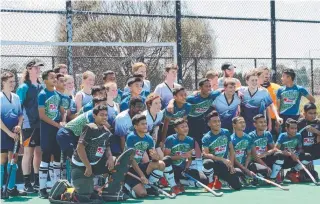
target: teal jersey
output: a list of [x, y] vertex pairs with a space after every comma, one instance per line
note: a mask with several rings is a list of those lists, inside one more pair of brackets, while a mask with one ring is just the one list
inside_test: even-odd
[[43, 108], [45, 109], [45, 113], [50, 119], [54, 121], [59, 122], [61, 121], [60, 106], [61, 108], [62, 101], [60, 95], [55, 91], [50, 91], [45, 88], [45, 89], [40, 92], [38, 96], [38, 106], [39, 108]]

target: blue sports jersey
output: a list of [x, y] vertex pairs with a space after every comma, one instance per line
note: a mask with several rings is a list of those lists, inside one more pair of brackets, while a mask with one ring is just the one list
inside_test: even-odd
[[169, 87], [165, 82], [162, 83], [157, 85], [154, 91], [154, 93], [156, 93], [161, 97], [161, 101], [162, 107], [161, 109], [165, 109], [168, 105], [168, 104], [172, 98], [173, 100], [173, 95], [172, 91], [174, 88], [178, 88], [182, 86], [176, 83], [173, 84], [173, 88], [171, 90]]
[[[129, 96], [123, 99], [120, 104], [120, 112], [122, 112], [129, 109], [130, 101], [131, 99], [131, 95], [129, 95]], [[142, 96], [139, 97], [141, 98], [143, 103], [145, 103], [146, 98]]]
[[173, 113], [168, 112], [166, 108], [165, 111], [165, 117], [169, 117], [171, 119], [169, 124], [172, 125], [174, 120], [179, 119], [177, 118], [182, 118], [189, 115], [191, 109], [191, 105], [188, 103], [184, 103], [182, 107], [180, 109], [177, 105], [175, 101], [174, 103], [174, 108]]
[[[149, 80], [143, 80], [142, 89], [142, 93], [143, 91], [145, 95], [143, 96], [147, 97], [150, 93], [151, 91], [151, 85]], [[130, 91], [130, 89], [127, 84], [126, 87], [125, 87], [123, 92], [125, 93], [129, 93]]]
[[114, 102], [118, 103], [119, 105], [121, 102], [121, 100], [123, 93], [119, 88], [118, 91], [118, 95], [117, 96], [114, 100]]
[[109, 106], [111, 105], [107, 104], [108, 120], [108, 123], [111, 125], [113, 125], [114, 121], [116, 117], [119, 113], [119, 104], [118, 104], [114, 102], [113, 105], [114, 106]]
[[82, 105], [81, 103], [82, 107], [88, 103], [93, 100], [93, 96], [91, 94], [87, 94], [82, 90], [81, 90], [76, 94], [81, 94], [82, 96]]
[[222, 92], [216, 91], [211, 91], [208, 97], [206, 98], [201, 97], [200, 93], [197, 93], [193, 95], [189, 95], [186, 100], [190, 105], [191, 103], [191, 109], [188, 118], [197, 120], [201, 120], [208, 114], [208, 110], [211, 108], [212, 104], [221, 93]]
[[[166, 138], [165, 144], [165, 148], [170, 150], [171, 152], [170, 156], [174, 156], [181, 155], [185, 153], [190, 152], [193, 148], [194, 150], [194, 141], [192, 137], [186, 136], [183, 141], [179, 139], [177, 133]], [[186, 159], [184, 158], [182, 158], [178, 160], [173, 160], [173, 165], [181, 167], [183, 169], [184, 169], [186, 164]]]
[[[18, 125], [19, 119], [19, 117], [23, 115], [20, 101], [19, 96], [13, 93], [12, 92], [10, 97], [9, 95], [9, 99], [3, 92], [0, 92], [1, 115], [1, 120], [7, 128], [11, 131], [13, 131], [13, 128]], [[9, 136], [1, 129], [1, 137]]]
[[253, 124], [253, 117], [259, 114], [261, 114], [265, 115], [266, 108], [269, 106], [273, 103], [271, 97], [269, 93], [266, 89], [262, 88], [258, 88], [256, 92], [254, 93], [250, 93], [248, 87], [242, 87], [238, 90], [242, 93], [243, 96], [241, 106], [241, 116], [245, 118], [246, 124], [246, 128], [245, 132], [248, 133], [254, 130], [255, 130], [255, 128]]
[[93, 101], [91, 101], [89, 102], [80, 109], [79, 114], [85, 113], [86, 112], [90, 110], [93, 110], [94, 106], [93, 108]]
[[65, 128], [71, 131], [72, 131], [75, 136], [80, 136], [82, 132], [84, 126], [90, 123], [92, 123], [94, 122], [93, 111], [91, 110], [85, 113], [81, 114], [72, 120], [68, 122], [65, 126]]
[[45, 114], [52, 120], [60, 123], [61, 117], [60, 113], [61, 99], [59, 95], [56, 91], [50, 91], [45, 88], [45, 89], [40, 92], [38, 96], [38, 107], [40, 108], [44, 108], [45, 110]]
[[241, 100], [236, 92], [233, 96], [233, 98], [229, 105], [224, 92], [221, 95], [217, 97], [215, 101], [213, 102], [213, 106], [219, 114], [221, 122], [221, 127], [224, 128], [228, 129], [229, 131], [233, 131], [232, 120], [232, 119], [237, 115], [239, 106], [241, 104]]
[[130, 116], [128, 110], [126, 110], [117, 115], [114, 122], [115, 135], [121, 137], [127, 137], [128, 134], [134, 130], [131, 117]]
[[238, 137], [234, 132], [231, 136], [231, 141], [234, 147], [235, 153], [235, 157], [240, 164], [245, 165], [245, 163], [247, 156], [248, 152], [251, 152], [252, 145], [252, 141], [249, 135], [245, 133], [244, 134], [242, 137]]
[[295, 137], [289, 137], [287, 133], [287, 132], [280, 134], [276, 143], [276, 145], [281, 145], [280, 150], [285, 150], [291, 152], [293, 152], [302, 148], [302, 137], [300, 133], [297, 133]]
[[277, 99], [280, 100], [280, 114], [287, 115], [299, 115], [300, 113], [299, 107], [300, 107], [301, 96], [305, 96], [305, 97], [309, 95], [308, 91], [303, 87], [302, 86], [294, 85], [293, 87], [289, 87], [283, 86], [278, 89], [277, 94]]
[[23, 116], [24, 116], [23, 123], [23, 129], [30, 128], [39, 128], [40, 126], [40, 121], [38, 109], [38, 95], [43, 88], [43, 87], [39, 82], [36, 86], [29, 81], [26, 82], [21, 84], [18, 88], [16, 92], [20, 99], [20, 102], [22, 106]]
[[59, 95], [61, 99], [61, 105], [64, 109], [66, 111], [70, 109], [71, 105], [71, 98], [70, 100], [69, 96], [66, 95], [57, 91], [56, 91]]
[[209, 149], [209, 153], [214, 155], [215, 156], [224, 158], [228, 158], [229, 148], [229, 144], [231, 140], [230, 136], [230, 132], [226, 129], [221, 128], [221, 130], [219, 134], [217, 135], [215, 135], [210, 131], [204, 135], [203, 139], [202, 137], [202, 148], [207, 148]]
[[136, 132], [134, 131], [127, 136], [127, 139], [125, 145], [125, 149], [133, 148], [135, 151], [134, 159], [135, 159], [137, 163], [140, 163], [141, 159], [142, 159], [144, 154], [146, 151], [154, 148], [154, 144], [153, 140], [151, 136], [146, 134], [144, 137], [142, 137], [138, 136]]
[[74, 98], [73, 100], [72, 96], [69, 96], [70, 100], [70, 110], [71, 114], [76, 114], [77, 112], [76, 104]]
[[251, 137], [252, 141], [252, 143], [254, 146], [257, 154], [260, 155], [268, 151], [268, 145], [270, 145], [274, 144], [273, 138], [271, 133], [268, 131], [264, 131], [262, 135], [257, 135], [257, 133], [255, 129], [254, 131], [250, 132], [249, 135]]

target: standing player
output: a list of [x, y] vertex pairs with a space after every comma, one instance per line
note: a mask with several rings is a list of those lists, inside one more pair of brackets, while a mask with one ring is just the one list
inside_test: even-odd
[[123, 151], [125, 146], [125, 142], [128, 134], [133, 130], [132, 118], [137, 114], [142, 112], [145, 108], [145, 106], [142, 101], [141, 98], [132, 97], [130, 100], [129, 109], [124, 111], [117, 115], [114, 122], [115, 135], [116, 139], [117, 137], [115, 145], [112, 145], [112, 151], [113, 155], [120, 155]]
[[[105, 85], [110, 82], [116, 83], [116, 76], [114, 72], [110, 70], [109, 70], [103, 73], [104, 86]], [[120, 104], [123, 93], [119, 88], [118, 90], [118, 92], [117, 96], [114, 101], [119, 104]]]
[[[107, 103], [108, 117], [108, 122], [112, 127], [114, 122], [114, 121], [116, 117], [120, 112], [120, 107], [118, 103], [114, 102], [118, 94], [117, 93], [117, 84], [113, 82], [110, 82], [104, 85], [106, 88]], [[111, 127], [112, 128], [111, 132], [115, 133], [114, 132], [113, 128]]]
[[39, 197], [42, 198], [48, 198], [48, 195], [46, 185], [48, 173], [48, 168], [52, 154], [54, 157], [53, 167], [54, 169], [54, 176], [53, 185], [60, 176], [60, 149], [58, 145], [56, 140], [56, 136], [58, 129], [63, 126], [60, 125], [61, 117], [64, 113], [64, 109], [61, 105], [61, 99], [59, 95], [55, 90], [56, 80], [56, 76], [53, 70], [49, 70], [42, 73], [42, 78], [46, 86], [46, 88], [39, 93], [38, 98], [38, 106], [40, 121], [40, 141], [42, 153], [42, 159], [40, 164], [39, 177], [39, 182], [40, 186]]
[[[176, 133], [168, 137], [165, 142], [165, 147], [164, 152], [165, 156], [170, 156], [172, 160], [172, 165], [176, 183], [180, 184], [179, 187], [181, 192], [185, 191], [182, 181], [188, 180], [183, 176], [182, 172], [186, 172], [194, 178], [198, 180], [202, 183], [206, 185], [208, 183], [206, 177], [203, 173], [198, 171], [195, 169], [189, 169], [192, 161], [192, 151], [194, 148], [194, 139], [188, 136], [189, 128], [187, 122], [182, 118], [175, 120], [173, 124]], [[191, 186], [195, 186], [195, 184], [191, 182]], [[188, 185], [190, 183], [184, 183]]]
[[59, 95], [61, 99], [61, 104], [65, 111], [65, 113], [62, 117], [62, 121], [61, 121], [64, 125], [67, 120], [67, 115], [68, 115], [72, 114], [70, 112], [71, 100], [68, 96], [64, 94], [65, 90], [65, 79], [63, 74], [58, 73], [56, 76], [57, 82], [55, 87], [56, 89], [56, 91]]
[[[146, 80], [147, 68], [146, 64], [142, 63], [143, 62], [139, 62], [132, 65], [132, 73], [133, 75], [137, 74], [142, 75], [142, 81], [143, 79], [142, 87], [142, 91], [145, 92], [145, 96], [147, 97], [150, 94], [151, 90], [151, 85], [149, 80]], [[127, 85], [124, 89], [124, 92], [130, 92], [130, 89]]]
[[68, 121], [69, 121], [75, 118], [77, 113], [75, 101], [74, 94], [74, 80], [72, 76], [70, 75], [64, 75], [65, 81], [65, 89], [64, 94], [68, 96], [70, 99], [70, 115], [68, 115], [67, 120]]
[[241, 84], [239, 80], [235, 78], [233, 78], [235, 72], [235, 68], [236, 68], [233, 64], [229, 63], [224, 63], [223, 65], [222, 63], [221, 69], [223, 72], [223, 77], [219, 78], [218, 81], [218, 88], [222, 88], [223, 90], [224, 86], [224, 82], [226, 79], [230, 79], [234, 80], [235, 83], [237, 88], [241, 87]]
[[232, 133], [233, 132], [232, 119], [240, 114], [240, 109], [241, 99], [236, 91], [236, 83], [232, 80], [228, 79], [224, 81], [224, 92], [216, 98], [212, 105], [219, 114], [221, 121], [221, 127], [227, 129]]
[[129, 107], [129, 103], [131, 98], [134, 97], [140, 97], [144, 104], [145, 98], [144, 96], [141, 96], [142, 88], [142, 84], [143, 82], [141, 78], [137, 77], [133, 77], [128, 80], [128, 83], [127, 83], [130, 89], [130, 92], [127, 97], [126, 97], [121, 101], [120, 106], [120, 110], [121, 112], [127, 110]]
[[287, 172], [286, 177], [294, 183], [299, 182], [299, 177], [298, 173], [301, 169], [302, 171], [302, 166], [297, 162], [297, 158], [298, 159], [305, 165], [309, 164], [310, 161], [312, 161], [312, 156], [308, 153], [304, 153], [303, 151], [301, 138], [301, 134], [297, 132], [297, 121], [290, 118], [287, 120], [285, 124], [286, 128], [286, 132], [280, 134], [275, 146], [276, 150], [281, 150], [282, 153], [285, 157], [284, 163], [282, 167], [284, 169], [292, 168], [291, 169], [291, 170]]
[[226, 181], [232, 188], [236, 190], [240, 190], [241, 186], [238, 176], [234, 167], [235, 152], [231, 140], [230, 136], [230, 132], [226, 129], [221, 128], [221, 121], [218, 112], [213, 111], [207, 115], [207, 123], [211, 130], [207, 133], [206, 133], [202, 139], [202, 147], [204, 160], [203, 163], [204, 168], [203, 170], [209, 181], [208, 187], [213, 188], [213, 187], [218, 188], [216, 184], [219, 182], [216, 179], [214, 182], [214, 174], [221, 179]]
[[255, 129], [253, 123], [253, 117], [258, 114], [265, 114], [266, 109], [267, 111], [267, 107], [271, 106], [272, 109], [276, 116], [277, 120], [281, 125], [283, 119], [279, 118], [279, 117], [277, 112], [272, 102], [272, 100], [267, 90], [263, 88], [259, 88], [258, 82], [258, 78], [256, 72], [257, 71], [252, 70], [245, 75], [246, 82], [248, 86], [249, 87], [241, 87], [239, 90], [240, 92], [243, 96], [241, 107], [241, 117], [242, 115], [245, 119], [246, 123], [246, 128], [245, 132], [248, 133], [254, 130]]
[[[17, 95], [19, 96], [22, 107], [23, 113], [23, 117], [22, 134], [23, 140], [24, 152], [22, 160], [22, 169], [24, 180], [24, 190], [28, 193], [33, 193], [39, 189], [39, 168], [41, 160], [40, 137], [40, 120], [38, 110], [38, 95], [43, 88], [39, 80], [40, 71], [40, 67], [43, 67], [43, 63], [39, 62], [35, 60], [31, 60], [27, 65], [22, 77], [22, 84], [18, 87], [17, 91]], [[32, 187], [30, 179], [31, 175], [31, 164], [33, 161], [34, 177], [35, 184]]]
[[[154, 148], [154, 144], [153, 140], [151, 136], [147, 134], [147, 125], [146, 118], [143, 114], [138, 114], [133, 117], [132, 122], [134, 126], [134, 130], [128, 136], [126, 142], [126, 149], [132, 148], [135, 149], [135, 154], [134, 156], [135, 160], [139, 165], [138, 169], [130, 169], [131, 173], [138, 174], [141, 178], [141, 179], [144, 184], [147, 176], [150, 184], [156, 184], [164, 174], [169, 184], [172, 188], [172, 192], [176, 194], [181, 193], [179, 188], [176, 184], [174, 179], [174, 175], [172, 171], [172, 161], [170, 157], [165, 157], [163, 162], [159, 157]], [[148, 195], [158, 195], [158, 192], [155, 192], [153, 188], [150, 187], [146, 189], [137, 179], [127, 176], [126, 183], [127, 190], [135, 197], [144, 197]], [[146, 163], [141, 163], [142, 157], [147, 152], [153, 161]]]
[[[1, 127], [1, 179], [0, 177], [1, 197], [2, 197], [3, 190], [2, 190], [5, 171], [4, 172], [6, 162], [9, 161], [7, 167], [8, 172], [10, 168], [10, 160], [12, 157], [15, 142], [19, 142], [19, 134], [21, 130], [21, 126], [23, 121], [23, 115], [20, 102], [19, 96], [11, 92], [14, 90], [16, 84], [14, 75], [10, 72], [5, 72], [1, 74], [1, 90], [0, 94], [1, 110], [1, 117], [0, 121]], [[17, 196], [26, 195], [26, 192], [22, 192], [18, 191], [15, 185], [16, 179], [16, 173], [18, 168], [17, 161], [17, 155], [16, 155], [9, 180], [8, 187], [7, 191], [8, 191], [9, 196]], [[19, 143], [18, 145], [17, 153], [19, 148]]]
[[205, 76], [205, 78], [209, 80], [211, 87], [211, 88], [213, 91], [218, 89], [219, 88], [218, 85], [218, 73], [212, 70], [211, 70], [207, 72]]
[[170, 101], [173, 97], [173, 91], [174, 90], [172, 89], [182, 87], [178, 84], [174, 82], [177, 80], [177, 73], [178, 69], [177, 65], [172, 64], [165, 66], [165, 81], [162, 83], [156, 86], [155, 90], [153, 91], [156, 93], [161, 97], [162, 101], [162, 108], [160, 109], [165, 109], [168, 105]]
[[313, 96], [309, 94], [307, 90], [304, 87], [294, 84], [295, 77], [296, 75], [293, 69], [285, 69], [282, 74], [282, 75], [281, 79], [284, 86], [278, 89], [277, 96], [277, 107], [278, 107], [281, 118], [285, 121], [289, 118], [296, 120], [300, 117], [300, 112], [299, 108], [301, 99], [302, 96], [306, 97], [311, 103], [315, 103], [315, 100]]
[[94, 86], [95, 80], [95, 75], [94, 73], [90, 71], [87, 71], [82, 74], [82, 83], [81, 87], [82, 89], [76, 94], [75, 99], [77, 110], [77, 112], [79, 112], [81, 108], [92, 100], [93, 98], [91, 91], [92, 87]]
[[[275, 180], [278, 174], [281, 169], [284, 162], [284, 155], [280, 152], [276, 151], [274, 141], [273, 143], [273, 138], [270, 132], [266, 130], [267, 126], [267, 123], [264, 115], [260, 114], [257, 114], [253, 119], [256, 130], [252, 131], [249, 135], [251, 137], [253, 145], [253, 148], [257, 156], [253, 159], [257, 162], [268, 169], [268, 174], [270, 174], [271, 172], [270, 179]], [[255, 171], [255, 169], [259, 169], [259, 165], [258, 165], [254, 167], [253, 171]], [[277, 182], [281, 182], [279, 179]], [[271, 170], [270, 168], [272, 168], [272, 172]], [[251, 153], [254, 154], [254, 152]]]
[[60, 73], [60, 74], [64, 75], [68, 75], [68, 69], [66, 64], [58, 64], [58, 66], [53, 69], [56, 74]]
[[78, 115], [83, 113], [89, 110], [92, 110], [94, 107], [95, 106], [93, 100], [95, 98], [106, 98], [106, 96], [105, 87], [103, 86], [93, 86], [92, 89], [91, 94], [92, 92], [92, 97], [93, 97], [91, 101], [84, 105], [77, 114], [78, 114]]

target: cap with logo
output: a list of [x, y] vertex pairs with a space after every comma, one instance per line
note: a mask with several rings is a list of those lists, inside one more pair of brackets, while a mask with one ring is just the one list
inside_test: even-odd
[[31, 60], [31, 61], [27, 63], [26, 68], [29, 68], [35, 66], [44, 66], [44, 63], [36, 59], [35, 59]]
[[229, 63], [223, 63], [221, 67], [221, 70], [228, 70], [226, 69], [231, 70], [235, 68], [236, 68], [233, 64]]

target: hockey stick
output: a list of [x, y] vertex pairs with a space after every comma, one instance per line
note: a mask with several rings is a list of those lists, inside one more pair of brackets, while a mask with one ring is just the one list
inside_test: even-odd
[[253, 172], [251, 172], [254, 177], [263, 181], [270, 184], [275, 186], [283, 190], [288, 191], [289, 189], [290, 188], [286, 188], [270, 180], [264, 178], [260, 176], [259, 176]]
[[182, 175], [186, 177], [195, 182], [204, 188], [209, 192], [215, 196], [217, 197], [221, 197], [223, 194], [223, 192], [219, 192], [219, 193], [214, 191], [214, 190], [211, 189], [207, 186], [203, 184], [199, 181], [194, 178], [188, 174], [186, 173], [182, 173]]
[[298, 158], [297, 162], [301, 165], [304, 170], [309, 176], [315, 185], [319, 186], [320, 184], [320, 183], [316, 181], [312, 174], [310, 172], [300, 160]]
[[[172, 193], [174, 194], [170, 194], [158, 187], [152, 184], [148, 183], [148, 185], [152, 187], [159, 192], [167, 197], [171, 199], [174, 199], [176, 196], [176, 194]], [[142, 180], [137, 176], [133, 174], [130, 172], [127, 173], [127, 174], [132, 177], [140, 181]]]
[[10, 162], [10, 167], [7, 179], [5, 186], [3, 190], [3, 194], [2, 199], [8, 199], [9, 197], [7, 190], [8, 190], [8, 186], [12, 170], [14, 163], [15, 158], [15, 154], [16, 154], [19, 142], [20, 141], [16, 141], [14, 145], [14, 148], [12, 156]]

